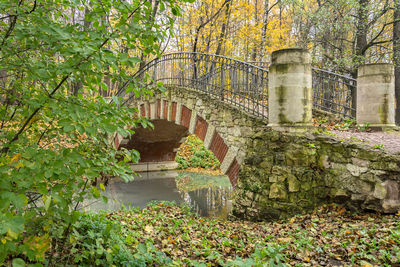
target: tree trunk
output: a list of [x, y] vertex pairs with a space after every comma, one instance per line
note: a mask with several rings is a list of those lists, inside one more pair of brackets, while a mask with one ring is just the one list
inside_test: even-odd
[[268, 26], [269, 0], [265, 0], [264, 3], [264, 9], [263, 20], [262, 31], [262, 35], [260, 51], [260, 61], [262, 61], [262, 63], [265, 59], [265, 52], [266, 38], [267, 26]]
[[[148, 20], [148, 25], [150, 25], [148, 29], [150, 31], [151, 31], [154, 24], [155, 20], [157, 14], [160, 1], [159, 0], [155, 0], [153, 4], [153, 1], [150, 2], [152, 6], [152, 13]], [[139, 64], [139, 69], [142, 69], [147, 63], [147, 58], [142, 49], [141, 53], [141, 57], [140, 55], [141, 62]]]
[[366, 48], [368, 44], [367, 40], [368, 26], [368, 10], [369, 0], [359, 0], [358, 15], [358, 20], [356, 32], [356, 41], [355, 54], [353, 60], [353, 68], [352, 75], [355, 79], [357, 76], [357, 68], [365, 63], [365, 56]]
[[395, 0], [394, 9], [394, 15], [393, 36], [393, 61], [395, 65], [395, 90], [396, 108], [395, 112], [396, 122], [397, 125], [400, 125], [400, 0]]
[[209, 23], [215, 19], [216, 19], [219, 14], [225, 6], [227, 4], [231, 1], [229, 0], [225, 0], [223, 4], [221, 6], [216, 13], [215, 13], [210, 17], [203, 22], [203, 20], [201, 16], [200, 19], [200, 24], [196, 29], [195, 37], [194, 41], [193, 48], [192, 52], [197, 52], [197, 49], [198, 41], [201, 29], [207, 25]]
[[[81, 81], [75, 81], [71, 83], [72, 91], [72, 95], [77, 96], [79, 92], [83, 87], [83, 85]], [[90, 12], [89, 8], [87, 7], [86, 6], [84, 16], [84, 20], [83, 25], [85, 30], [87, 30], [90, 28], [91, 24], [87, 17]]]
[[[258, 0], [255, 0], [255, 3], [254, 18], [256, 28], [258, 28], [259, 19], [258, 16]], [[250, 60], [255, 62], [257, 59], [257, 49], [258, 45], [257, 44], [253, 44], [253, 50], [251, 58], [252, 59]]]
[[221, 27], [221, 31], [218, 39], [218, 43], [217, 48], [215, 53], [216, 55], [220, 55], [222, 50], [222, 46], [223, 42], [226, 37], [226, 33], [227, 27], [229, 23], [230, 15], [230, 10], [231, 4], [229, 1], [226, 6], [225, 12], [224, 15], [224, 19]]
[[203, 27], [202, 18], [200, 18], [200, 23], [201, 23], [199, 27], [197, 27], [194, 40], [193, 48], [192, 52], [197, 52], [198, 38], [199, 40], [200, 31], [202, 28]]

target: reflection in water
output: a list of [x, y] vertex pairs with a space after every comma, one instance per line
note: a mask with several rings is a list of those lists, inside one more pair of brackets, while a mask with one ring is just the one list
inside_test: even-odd
[[231, 208], [231, 203], [230, 198], [232, 190], [228, 177], [224, 176], [212, 176], [186, 172], [180, 173], [172, 171], [166, 172], [151, 172], [143, 173], [132, 182], [128, 183], [116, 180], [111, 182], [104, 193], [109, 199], [108, 204], [101, 201], [97, 201], [93, 203], [86, 203], [87, 209], [94, 210], [118, 210], [123, 204], [125, 207], [132, 206], [145, 207], [150, 201], [174, 201], [179, 204], [186, 203], [193, 207], [193, 211], [204, 217], [215, 217], [226, 218]]
[[190, 204], [195, 212], [204, 217], [212, 217], [227, 218], [229, 212], [231, 207], [231, 201], [227, 197], [227, 188], [211, 188], [205, 188], [199, 189], [186, 193], [181, 193], [186, 202]]

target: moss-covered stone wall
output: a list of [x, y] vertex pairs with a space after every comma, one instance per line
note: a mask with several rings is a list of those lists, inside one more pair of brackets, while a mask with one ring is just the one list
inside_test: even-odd
[[329, 202], [342, 203], [351, 209], [368, 210], [391, 213], [399, 210], [400, 156], [392, 155], [355, 144], [345, 143], [332, 136], [311, 133], [285, 133], [266, 129], [258, 132], [252, 136], [248, 143], [248, 152], [240, 173], [237, 186], [235, 191], [233, 215], [241, 218], [255, 220], [272, 220], [286, 217], [312, 209], [318, 205]]

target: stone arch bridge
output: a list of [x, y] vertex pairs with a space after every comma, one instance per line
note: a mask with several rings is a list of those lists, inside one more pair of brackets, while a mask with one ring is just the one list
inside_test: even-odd
[[[326, 202], [341, 202], [352, 208], [396, 213], [400, 207], [400, 156], [374, 150], [370, 147], [341, 140], [331, 135], [322, 134], [312, 127], [312, 112], [357, 119], [359, 125], [368, 122], [371, 126], [381, 128], [393, 127], [394, 92], [393, 85], [393, 68], [388, 65], [368, 65], [360, 68], [358, 80], [311, 67], [311, 58], [307, 51], [299, 49], [287, 49], [274, 52], [269, 70], [236, 60], [219, 56], [196, 53], [180, 53], [170, 54], [149, 63], [134, 76], [137, 80], [149, 79], [155, 82], [162, 81], [166, 89], [164, 93], [137, 97], [123, 89], [117, 94], [124, 99], [125, 104], [138, 108], [140, 115], [160, 124], [160, 130], [154, 134], [143, 132], [144, 138], [168, 137], [168, 127], [179, 127], [171, 133], [177, 135], [175, 145], [168, 147], [171, 151], [179, 145], [179, 140], [188, 133], [196, 134], [221, 162], [221, 170], [228, 175], [235, 188], [234, 215], [248, 219], [259, 220], [282, 218], [309, 209]], [[117, 136], [114, 140], [117, 147], [132, 142]]]

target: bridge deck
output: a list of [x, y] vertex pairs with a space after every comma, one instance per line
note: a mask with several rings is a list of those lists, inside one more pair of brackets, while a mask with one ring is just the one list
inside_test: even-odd
[[369, 146], [375, 149], [382, 149], [387, 152], [392, 153], [390, 154], [400, 153], [400, 130], [399, 128], [389, 132], [354, 132], [348, 131], [330, 130], [338, 139], [343, 139], [348, 141], [365, 145]]

